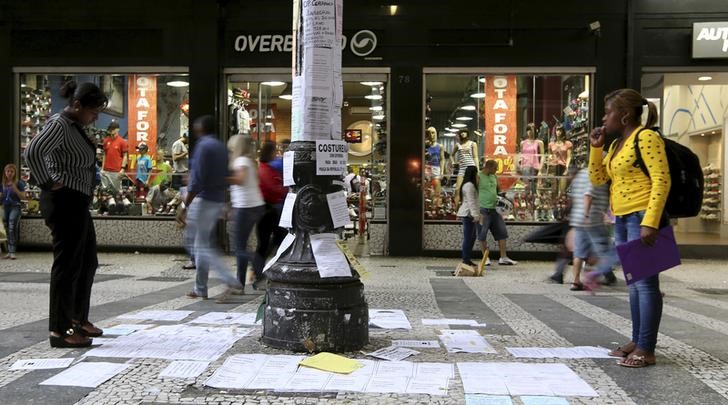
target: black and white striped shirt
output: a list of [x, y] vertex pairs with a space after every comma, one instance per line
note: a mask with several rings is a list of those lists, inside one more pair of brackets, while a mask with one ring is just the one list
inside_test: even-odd
[[96, 174], [95, 147], [87, 137], [81, 126], [61, 113], [50, 117], [39, 134], [31, 140], [25, 151], [25, 159], [32, 176], [43, 190], [50, 190], [54, 183], [59, 182], [67, 187], [90, 196], [93, 194], [95, 174]]

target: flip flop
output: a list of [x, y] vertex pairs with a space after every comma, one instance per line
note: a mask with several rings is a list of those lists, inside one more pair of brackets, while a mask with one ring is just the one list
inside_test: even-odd
[[609, 356], [623, 358], [628, 356], [634, 349], [631, 351], [627, 351], [621, 346], [613, 350], [608, 353]]
[[[646, 356], [642, 355], [634, 355], [629, 357], [628, 357], [618, 361], [618, 365], [625, 367], [632, 368], [641, 368], [657, 364], [655, 361], [649, 362], [646, 360]], [[626, 363], [627, 359], [633, 362], [631, 363]]]

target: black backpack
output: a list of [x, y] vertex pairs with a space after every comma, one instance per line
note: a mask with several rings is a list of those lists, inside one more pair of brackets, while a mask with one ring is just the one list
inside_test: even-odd
[[[671, 178], [671, 186], [664, 210], [670, 218], [684, 218], [697, 216], [701, 210], [704, 186], [704, 177], [698, 156], [687, 147], [663, 136], [657, 128], [650, 128], [661, 136], [664, 142]], [[639, 134], [649, 128], [642, 128], [635, 137], [634, 144], [636, 159], [633, 166], [641, 169], [646, 176], [650, 177], [648, 170], [644, 164], [639, 147]]]

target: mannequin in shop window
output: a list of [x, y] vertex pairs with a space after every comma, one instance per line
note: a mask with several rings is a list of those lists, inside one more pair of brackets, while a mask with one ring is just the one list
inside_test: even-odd
[[437, 131], [433, 126], [426, 129], [425, 137], [426, 157], [425, 177], [427, 182], [431, 184], [434, 189], [433, 202], [435, 206], [440, 207], [442, 198], [441, 193], [441, 177], [444, 172], [445, 158], [444, 153], [445, 155], [444, 147], [437, 142]]
[[527, 184], [531, 195], [535, 195], [536, 191], [536, 177], [539, 173], [542, 167], [542, 157], [544, 153], [544, 146], [543, 142], [535, 137], [536, 131], [534, 123], [529, 123], [526, 127], [526, 138], [520, 144], [520, 158], [519, 165], [521, 175], [526, 177]]
[[570, 141], [565, 139], [566, 135], [564, 128], [558, 125], [555, 129], [555, 140], [549, 143], [550, 162], [549, 162], [554, 171], [554, 175], [559, 176], [558, 185], [558, 194], [560, 195], [565, 192], [567, 181], [566, 175], [571, 162], [573, 145]]
[[479, 167], [479, 160], [477, 148], [477, 144], [469, 139], [469, 132], [466, 130], [461, 130], [458, 134], [458, 142], [453, 149], [451, 155], [455, 159], [454, 163], [458, 165], [457, 178], [454, 193], [455, 206], [460, 205], [459, 197], [459, 193], [465, 171], [468, 167], [472, 166]]

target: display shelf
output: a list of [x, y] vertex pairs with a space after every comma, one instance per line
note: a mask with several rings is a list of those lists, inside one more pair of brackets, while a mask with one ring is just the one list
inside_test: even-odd
[[704, 221], [717, 222], [721, 222], [721, 217], [720, 213], [722, 212], [721, 205], [722, 197], [720, 169], [716, 168], [709, 164], [709, 165], [703, 168], [703, 172], [705, 181], [703, 200], [701, 211], [699, 215], [700, 219]]

